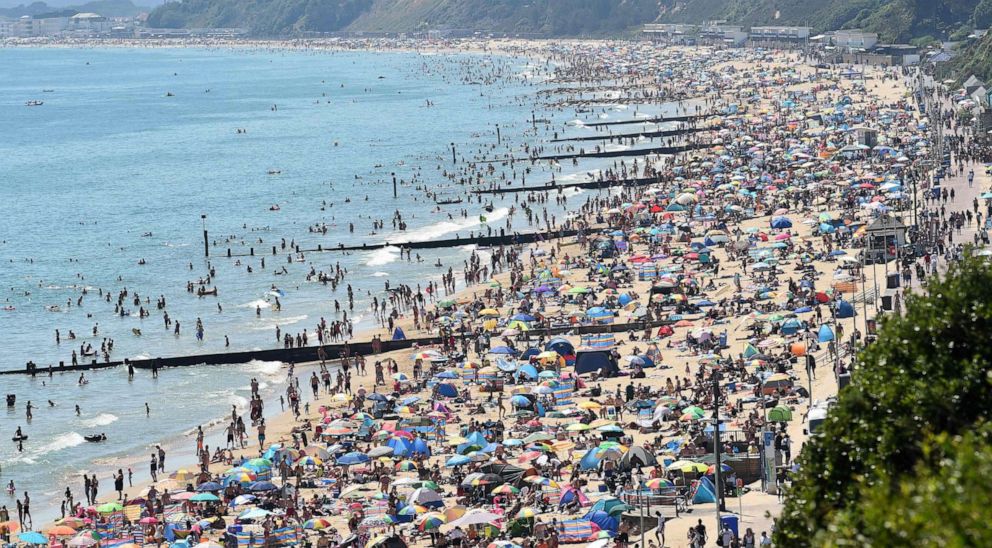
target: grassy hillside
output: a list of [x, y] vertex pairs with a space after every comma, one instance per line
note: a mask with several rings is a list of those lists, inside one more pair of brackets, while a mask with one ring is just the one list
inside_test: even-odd
[[501, 33], [534, 33], [549, 36], [599, 35], [620, 33], [656, 19], [658, 15], [658, 0], [324, 0], [183, 0], [165, 4], [152, 12], [148, 24], [158, 27], [244, 27], [259, 35], [290, 35], [296, 32], [354, 30], [401, 32], [421, 30], [459, 29]]
[[662, 0], [665, 8], [664, 20], [676, 22], [701, 22], [718, 18], [747, 25], [807, 25], [821, 31], [843, 28], [861, 28], [879, 33], [881, 40], [887, 42], [905, 42], [924, 36], [942, 37], [972, 22], [976, 9], [983, 0]]

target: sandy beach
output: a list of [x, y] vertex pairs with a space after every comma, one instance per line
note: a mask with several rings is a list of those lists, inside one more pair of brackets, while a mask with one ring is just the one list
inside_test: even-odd
[[[557, 43], [493, 40], [439, 43], [389, 42], [101, 42], [101, 46], [350, 49], [524, 55], [561, 65], [559, 85], [614, 81], [686, 96], [685, 111], [705, 116], [699, 133], [674, 139], [706, 147], [682, 154], [625, 157], [614, 162], [615, 187], [568, 198], [569, 218], [554, 225], [579, 230], [577, 237], [473, 251], [449, 279], [409, 280], [418, 290], [396, 291], [387, 322], [354, 335], [354, 340], [441, 335], [447, 343], [326, 363], [286, 364], [286, 402], [298, 396], [300, 412], [266, 410], [264, 423], [244, 416], [247, 439], [217, 462], [176, 470], [172, 464], [152, 483], [145, 454], [134, 456], [135, 482], [122, 491], [133, 504], [118, 508], [111, 478], [100, 478], [100, 500], [76, 507], [76, 517], [34, 526], [51, 540], [84, 547], [89, 530], [103, 530], [102, 546], [149, 543], [247, 545], [555, 547], [567, 543], [583, 546], [667, 546], [758, 545], [772, 531], [789, 475], [818, 418], [854, 369], [854, 352], [871, 341], [883, 295], [897, 303], [960, 252], [953, 243], [988, 239], [980, 216], [934, 235], [925, 254], [907, 258], [902, 239], [881, 264], [863, 260], [872, 225], [898, 217], [903, 227], [927, 208], [929, 128], [914, 96], [918, 74], [898, 68], [827, 66], [794, 52], [681, 48], [582, 41]], [[992, 182], [975, 157], [962, 156], [961, 170], [943, 182], [958, 193], [934, 219], [969, 210]], [[562, 191], [514, 195], [512, 207], [551, 229], [542, 200], [562, 200]], [[625, 99], [594, 91], [556, 99], [615, 105]], [[607, 131], [632, 135], [649, 130], [646, 123]], [[530, 335], [545, 328], [568, 328], [560, 337]], [[877, 140], [866, 146], [855, 128], [869, 128]], [[635, 177], [655, 178], [649, 186], [622, 185]], [[186, 451], [200, 451], [193, 431]], [[86, 47], [79, 43], [48, 44], [44, 47]], [[672, 72], [659, 78], [660, 58]], [[215, 441], [226, 420], [206, 436]], [[903, 283], [890, 288], [891, 272]], [[724, 538], [724, 522], [736, 532]]]

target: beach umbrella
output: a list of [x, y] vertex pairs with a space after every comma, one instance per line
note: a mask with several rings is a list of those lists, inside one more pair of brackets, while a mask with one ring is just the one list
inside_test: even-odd
[[707, 464], [698, 462], [683, 460], [679, 460], [668, 465], [667, 469], [685, 472], [706, 472], [709, 468]]
[[99, 506], [95, 509], [100, 513], [111, 513], [123, 510], [123, 507], [120, 503], [114, 502], [110, 502]]
[[[722, 462], [720, 466], [720, 472], [724, 473], [733, 471], [733, 469], [728, 465]], [[706, 474], [711, 475], [715, 474], [716, 470], [716, 464], [710, 465], [707, 469]]]
[[533, 519], [542, 512], [532, 507], [523, 507], [514, 515], [518, 519]]
[[88, 535], [81, 535], [69, 540], [66, 544], [67, 546], [77, 548], [82, 548], [94, 546], [97, 544], [97, 540]]
[[[20, 526], [18, 522], [11, 520], [8, 521], [0, 522], [0, 534], [11, 534], [15, 533], [20, 530]], [[70, 528], [71, 532], [67, 534], [71, 535], [76, 532]]]
[[55, 536], [71, 536], [76, 533], [76, 529], [64, 524], [60, 524], [62, 525], [57, 525], [51, 528], [47, 531], [48, 535]]
[[530, 399], [523, 395], [518, 394], [511, 397], [510, 400], [510, 404], [515, 407], [530, 407], [534, 403]]
[[336, 459], [336, 464], [346, 466], [366, 463], [370, 461], [371, 457], [363, 453], [355, 452], [350, 452]]
[[248, 487], [249, 491], [255, 492], [272, 491], [279, 488], [269, 481], [259, 481], [253, 483]]
[[189, 500], [193, 502], [216, 502], [221, 500], [219, 497], [211, 493], [203, 492], [202, 493], [198, 493], [190, 498]]
[[520, 490], [513, 486], [505, 483], [491, 490], [491, 495], [497, 495], [501, 494], [506, 495], [514, 495], [519, 494]]
[[398, 471], [414, 471], [418, 469], [417, 464], [410, 460], [403, 460], [395, 465], [395, 469]]
[[206, 482], [199, 485], [196, 490], [199, 492], [204, 492], [219, 491], [223, 489], [222, 485], [216, 482]]
[[247, 494], [245, 495], [240, 495], [231, 501], [230, 506], [239, 506], [248, 504], [253, 502], [257, 499], [254, 495]]
[[447, 519], [444, 514], [437, 512], [430, 512], [423, 515], [416, 520], [415, 524], [420, 531], [430, 531], [439, 529], [441, 525], [447, 523]]
[[37, 545], [41, 545], [48, 544], [48, 541], [46, 537], [40, 533], [32, 531], [28, 531], [30, 532], [25, 532], [18, 535], [18, 540], [27, 544]]
[[270, 512], [260, 508], [251, 508], [253, 509], [248, 509], [238, 515], [236, 519], [243, 520], [256, 520], [264, 518], [272, 514]]

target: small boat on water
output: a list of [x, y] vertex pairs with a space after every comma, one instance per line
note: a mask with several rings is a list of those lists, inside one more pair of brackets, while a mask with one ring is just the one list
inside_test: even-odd
[[197, 295], [202, 297], [203, 296], [218, 296], [218, 289], [219, 288], [215, 287], [211, 289], [207, 289], [201, 286], [197, 291]]
[[277, 175], [281, 174], [281, 170], [271, 169], [267, 171], [268, 175]]
[[40, 106], [44, 104], [44, 102], [40, 100], [30, 100], [25, 103], [25, 105], [30, 107], [35, 106]]
[[107, 439], [105, 434], [101, 433], [102, 434], [87, 435], [83, 437], [88, 442], [99, 442], [106, 441]]
[[463, 202], [462, 198], [456, 198], [458, 199], [439, 200], [435, 200], [436, 205], [444, 205], [459, 204]]

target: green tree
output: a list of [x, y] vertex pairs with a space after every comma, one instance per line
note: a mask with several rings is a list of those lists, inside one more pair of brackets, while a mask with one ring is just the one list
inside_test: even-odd
[[992, 26], [992, 0], [981, 0], [973, 12], [972, 20], [975, 28], [986, 29]]
[[842, 391], [819, 436], [806, 445], [799, 459], [800, 467], [776, 527], [776, 544], [784, 546], [821, 545], [828, 540], [831, 528], [841, 521], [853, 528], [867, 527], [865, 512], [851, 511], [862, 507], [864, 493], [877, 489], [897, 498], [900, 483], [915, 471], [936, 465], [923, 443], [930, 436], [956, 436], [992, 417], [992, 273], [992, 267], [981, 258], [969, 258], [952, 267], [946, 277], [929, 285], [927, 296], [907, 296], [905, 317], [888, 317], [880, 329], [879, 340], [861, 353], [852, 384]]
[[933, 437], [924, 444], [925, 464], [918, 466], [915, 472], [896, 482], [887, 480], [863, 491], [859, 504], [838, 514], [823, 544], [830, 546], [860, 546], [864, 547], [917, 546], [966, 547], [992, 546], [992, 528], [988, 525], [992, 512], [992, 490], [987, 488], [992, 468], [992, 429], [985, 425], [975, 432], [967, 432], [960, 436], [941, 435]]

